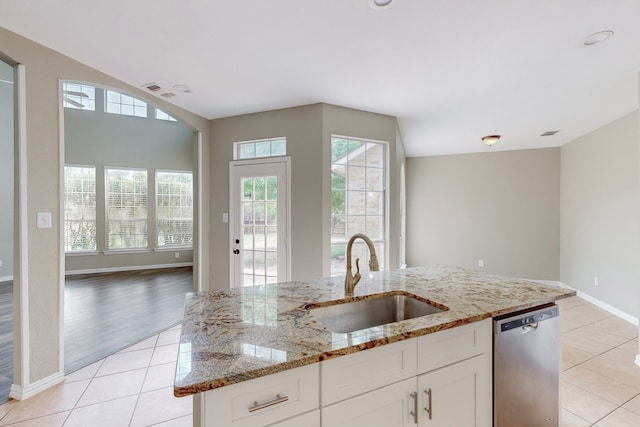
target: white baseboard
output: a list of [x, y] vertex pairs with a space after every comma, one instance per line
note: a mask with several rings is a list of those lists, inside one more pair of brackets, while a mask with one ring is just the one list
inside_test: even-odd
[[[589, 295], [579, 290], [574, 289], [574, 288], [559, 281], [535, 280], [530, 280], [539, 283], [558, 286], [569, 289], [576, 290], [577, 296], [616, 316], [633, 324], [637, 326], [639, 325], [639, 319], [634, 316], [616, 308]], [[638, 363], [638, 357], [635, 362]]]
[[11, 385], [9, 397], [16, 400], [23, 400], [33, 396], [51, 387], [64, 381], [64, 375], [61, 371], [50, 376], [24, 387], [14, 384]]
[[5, 277], [0, 277], [0, 282], [13, 281], [13, 276], [3, 276]]
[[160, 264], [150, 265], [132, 266], [112, 267], [91, 269], [77, 270], [69, 270], [65, 272], [65, 275], [76, 275], [85, 274], [104, 273], [126, 271], [157, 269], [180, 267], [186, 267], [193, 266], [193, 262], [183, 262], [181, 263]]

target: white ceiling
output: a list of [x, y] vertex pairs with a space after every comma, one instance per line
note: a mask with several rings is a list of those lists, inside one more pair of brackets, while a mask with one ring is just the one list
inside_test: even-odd
[[[638, 74], [640, 70], [640, 0], [395, 0], [387, 9], [375, 10], [368, 0], [117, 0], [102, 1], [74, 0], [1, 0], [0, 25], [137, 87], [151, 81], [171, 91], [174, 84], [190, 85], [192, 93], [177, 95], [171, 102], [209, 119], [320, 102], [397, 116], [408, 156], [415, 156], [520, 149], [559, 146], [638, 108]], [[586, 48], [581, 44], [586, 35], [602, 30], [614, 30], [616, 36], [602, 44]], [[482, 144], [479, 137], [496, 132], [504, 136], [491, 150]], [[547, 130], [560, 130], [555, 137], [539, 137]]]

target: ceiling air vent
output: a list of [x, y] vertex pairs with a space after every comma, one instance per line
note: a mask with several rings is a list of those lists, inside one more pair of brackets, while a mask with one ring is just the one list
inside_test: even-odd
[[559, 131], [555, 130], [557, 131], [547, 131], [540, 135], [543, 136], [552, 136], [558, 133]]
[[161, 88], [161, 87], [154, 83], [149, 83], [142, 86], [153, 92], [156, 92], [160, 90]]
[[176, 96], [176, 94], [170, 92], [166, 92], [159, 95], [162, 97], [168, 99], [172, 98]]

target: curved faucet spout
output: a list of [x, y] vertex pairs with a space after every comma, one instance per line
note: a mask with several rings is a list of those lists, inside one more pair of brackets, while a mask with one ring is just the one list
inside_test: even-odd
[[361, 278], [359, 263], [359, 258], [356, 259], [356, 274], [352, 276], [351, 254], [354, 241], [359, 238], [363, 240], [368, 246], [370, 253], [369, 267], [370, 271], [378, 271], [379, 267], [374, 245], [370, 238], [364, 234], [358, 233], [352, 236], [348, 242], [346, 250], [346, 266], [345, 289], [345, 296], [349, 297], [353, 297], [355, 287]]

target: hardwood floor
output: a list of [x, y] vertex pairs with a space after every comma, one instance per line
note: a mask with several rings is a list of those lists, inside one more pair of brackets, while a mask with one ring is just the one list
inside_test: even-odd
[[[179, 323], [182, 319], [185, 293], [192, 291], [192, 267], [67, 276], [65, 286], [65, 373], [68, 374], [143, 340]], [[13, 375], [12, 358], [12, 301], [12, 286], [0, 286], [0, 403], [7, 399]]]
[[13, 281], [0, 282], [0, 404], [8, 399], [9, 389], [13, 381], [13, 287]]

